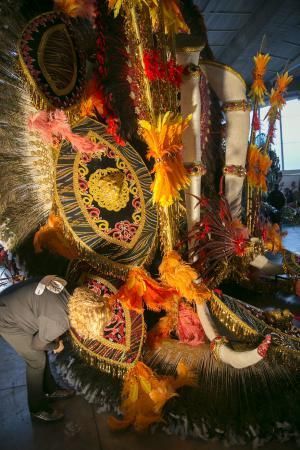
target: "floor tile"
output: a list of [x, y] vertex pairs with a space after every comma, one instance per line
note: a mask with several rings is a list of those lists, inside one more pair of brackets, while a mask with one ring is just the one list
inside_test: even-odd
[[4, 339], [0, 337], [0, 359], [1, 363], [0, 376], [0, 389], [11, 388], [17, 386], [25, 385], [25, 364], [21, 357], [18, 356], [14, 349], [7, 344]]
[[68, 400], [57, 402], [56, 406], [65, 412], [65, 417], [64, 421], [53, 423], [43, 423], [31, 420], [28, 410], [26, 400], [26, 390], [25, 387], [0, 390], [0, 450], [101, 450], [99, 442], [98, 431], [95, 424], [93, 408], [83, 398], [77, 397]]
[[97, 427], [95, 423], [93, 407], [82, 398], [77, 396], [68, 400], [56, 402], [55, 406], [65, 411], [65, 421], [51, 424], [31, 421], [27, 405], [27, 395], [25, 383], [25, 364], [17, 354], [1, 337], [0, 339], [0, 425], [0, 450], [101, 450]]
[[26, 387], [20, 387], [18, 388], [14, 388], [4, 389], [0, 391], [0, 446], [1, 450], [35, 450], [33, 443], [33, 434], [31, 421], [27, 407], [26, 392]]
[[[99, 431], [102, 448], [104, 450], [225, 450], [226, 448], [222, 442], [218, 441], [205, 441], [188, 439], [183, 440], [175, 436], [169, 436], [161, 432], [156, 432], [154, 435], [149, 433], [139, 434], [132, 431], [116, 432], [110, 431], [107, 422], [108, 414], [96, 414], [96, 421]], [[263, 450], [295, 450], [296, 446], [294, 442], [283, 443], [271, 442], [259, 448]], [[229, 450], [253, 450], [253, 445], [238, 446], [231, 446]]]
[[94, 418], [93, 408], [82, 398], [78, 396], [64, 401], [56, 402], [56, 407], [64, 411], [65, 415], [65, 419], [61, 422], [53, 424], [33, 423], [33, 439], [34, 449], [51, 450], [101, 450], [97, 429]]

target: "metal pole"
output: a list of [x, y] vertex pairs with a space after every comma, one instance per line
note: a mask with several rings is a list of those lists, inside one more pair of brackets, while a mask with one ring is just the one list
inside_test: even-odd
[[281, 155], [281, 159], [282, 171], [284, 171], [284, 159], [283, 144], [282, 127], [282, 116], [281, 111], [279, 116], [280, 130], [280, 139]]

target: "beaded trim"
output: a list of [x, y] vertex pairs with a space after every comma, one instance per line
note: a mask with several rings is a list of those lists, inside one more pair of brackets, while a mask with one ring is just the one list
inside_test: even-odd
[[226, 175], [234, 175], [238, 177], [245, 177], [247, 174], [246, 168], [240, 165], [225, 165], [223, 169], [223, 174]]
[[192, 63], [188, 64], [184, 67], [184, 71], [183, 74], [187, 77], [200, 78], [202, 72], [200, 66]]
[[237, 101], [233, 101], [225, 102], [223, 103], [222, 108], [224, 112], [231, 111], [250, 111], [251, 109], [251, 104], [246, 100], [235, 100]]
[[206, 174], [207, 170], [203, 163], [201, 162], [196, 162], [194, 163], [186, 163], [184, 164], [189, 176], [202, 176]]
[[257, 353], [264, 359], [268, 351], [269, 347], [271, 344], [272, 340], [272, 336], [269, 334], [268, 334], [260, 345], [259, 345], [257, 349]]
[[200, 52], [204, 47], [203, 45], [200, 45], [196, 46], [189, 46], [178, 48], [177, 47], [177, 52], [180, 53], [185, 53]]

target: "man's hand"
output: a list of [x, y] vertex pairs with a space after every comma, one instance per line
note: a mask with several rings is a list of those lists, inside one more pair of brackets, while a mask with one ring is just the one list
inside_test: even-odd
[[64, 349], [64, 345], [62, 340], [59, 340], [59, 344], [58, 347], [53, 350], [53, 353], [59, 353]]

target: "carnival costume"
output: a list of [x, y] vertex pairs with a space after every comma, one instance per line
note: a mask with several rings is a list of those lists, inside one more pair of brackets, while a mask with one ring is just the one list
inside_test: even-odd
[[[1, 150], [1, 239], [9, 249], [18, 253], [26, 241], [32, 241], [37, 252], [52, 251], [69, 261], [66, 277], [76, 288], [70, 310], [72, 352], [57, 358], [58, 369], [76, 388], [103, 410], [123, 414], [111, 416], [110, 427], [120, 429], [133, 425], [138, 432], [164, 420], [163, 428], [169, 432], [206, 439], [216, 437], [240, 443], [252, 440], [262, 443], [274, 437], [296, 437], [299, 418], [299, 331], [292, 326], [289, 314], [268, 315], [261, 310], [222, 293], [216, 288], [227, 277], [243, 278], [250, 266], [275, 269], [264, 256], [266, 249], [283, 251], [286, 266], [293, 262], [293, 277], [299, 273], [299, 265], [293, 256], [282, 249], [279, 229], [260, 222], [261, 195], [266, 188], [266, 175], [271, 163], [267, 151], [256, 146], [257, 109], [266, 92], [263, 78], [269, 55], [257, 54], [251, 93], [254, 111], [250, 145], [248, 141], [251, 106], [242, 77], [232, 69], [215, 61], [208, 45], [204, 23], [198, 10], [190, 1], [166, 0], [55, 0], [48, 11], [35, 11], [30, 18], [23, 2], [3, 5], [1, 20]], [[270, 94], [270, 138], [291, 77], [284, 73]], [[86, 325], [93, 311], [99, 319], [99, 328]], [[246, 190], [246, 216], [242, 217], [242, 188]], [[156, 322], [148, 318], [148, 311], [157, 313]], [[87, 287], [97, 295], [89, 298]]]

